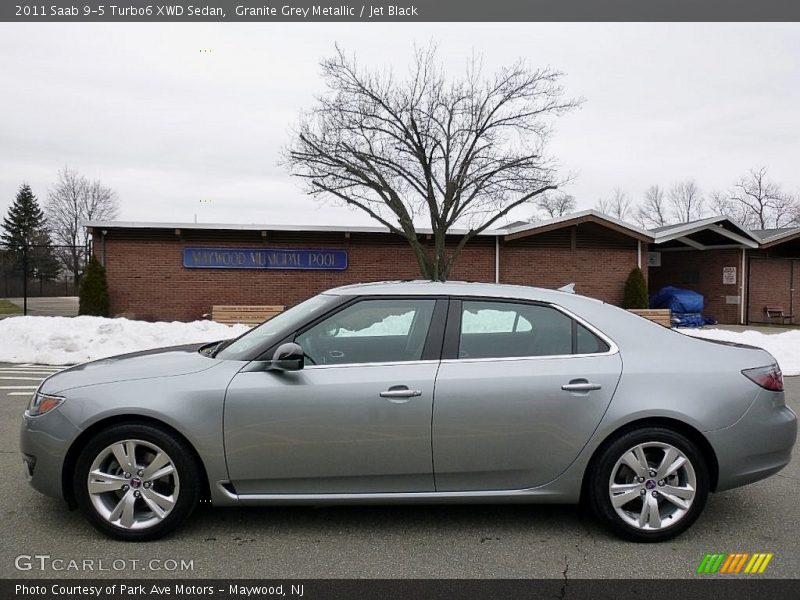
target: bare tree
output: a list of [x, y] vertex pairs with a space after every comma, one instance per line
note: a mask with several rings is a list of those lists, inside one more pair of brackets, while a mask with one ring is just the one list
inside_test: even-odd
[[566, 193], [546, 193], [539, 195], [535, 202], [537, 209], [548, 218], [554, 218], [563, 216], [574, 211], [576, 207], [576, 201], [574, 196]]
[[747, 226], [748, 218], [746, 206], [732, 200], [728, 192], [712, 191], [708, 196], [707, 204], [709, 212], [714, 215], [726, 216], [735, 222], [743, 226]]
[[688, 180], [674, 184], [669, 192], [669, 201], [675, 223], [686, 223], [698, 219], [703, 216], [704, 202], [700, 189], [694, 180]]
[[762, 167], [750, 170], [749, 174], [739, 179], [730, 194], [730, 201], [741, 210], [743, 224], [757, 229], [777, 228], [791, 224], [796, 221], [798, 214], [798, 204], [796, 199], [782, 189], [780, 185], [767, 179], [767, 168]]
[[58, 173], [55, 185], [49, 192], [45, 210], [53, 239], [56, 245], [66, 246], [59, 249], [58, 255], [67, 270], [72, 273], [76, 283], [78, 282], [85, 262], [89, 235], [82, 223], [93, 220], [110, 220], [115, 218], [118, 213], [118, 200], [115, 192], [102, 184], [99, 180], [90, 181], [75, 171], [66, 167]]
[[610, 198], [602, 198], [597, 201], [595, 209], [605, 214], [626, 222], [631, 215], [632, 209], [632, 203], [630, 198], [626, 192], [616, 188]]
[[646, 190], [643, 202], [638, 208], [636, 212], [636, 221], [644, 228], [650, 228], [661, 227], [669, 224], [668, 208], [664, 191], [659, 185], [652, 185]]
[[[408, 241], [423, 276], [437, 281], [446, 279], [457, 257], [469, 240], [506, 216], [510, 211], [559, 186], [554, 162], [545, 155], [551, 118], [573, 109], [580, 101], [565, 98], [560, 84], [562, 73], [548, 68], [532, 70], [521, 60], [485, 79], [479, 60], [472, 59], [463, 77], [448, 82], [437, 62], [435, 47], [417, 51], [406, 79], [392, 73], [364, 71], [338, 47], [335, 56], [320, 63], [328, 92], [318, 97], [314, 108], [301, 116], [296, 138], [283, 155], [292, 173], [306, 181], [308, 193], [359, 209]], [[418, 234], [415, 219], [424, 219], [432, 232], [432, 249]], [[455, 244], [446, 247], [445, 236], [455, 225], [467, 228]]]

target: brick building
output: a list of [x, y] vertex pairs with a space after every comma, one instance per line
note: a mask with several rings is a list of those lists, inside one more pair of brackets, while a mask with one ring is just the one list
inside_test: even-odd
[[654, 291], [668, 285], [693, 290], [703, 294], [705, 303], [705, 313], [721, 323], [733, 324], [745, 322], [746, 291], [747, 287], [746, 258], [747, 252], [759, 248], [758, 238], [726, 217], [714, 217], [691, 222], [653, 229], [654, 238], [648, 263], [650, 287]]
[[[380, 227], [308, 227], [158, 223], [94, 222], [86, 225], [91, 229], [94, 253], [106, 267], [113, 314], [148, 320], [195, 320], [218, 304], [274, 304], [291, 305], [327, 288], [359, 282], [419, 278], [419, 269], [406, 241]], [[621, 302], [625, 278], [634, 267], [641, 264], [651, 238], [647, 232], [590, 210], [539, 224], [522, 224], [512, 228], [488, 231], [475, 238], [462, 251], [451, 274], [450, 279], [558, 287], [575, 282], [577, 292], [617, 304]]]
[[[748, 253], [747, 323], [785, 323], [800, 324], [799, 305], [800, 298], [796, 289], [800, 283], [800, 228], [775, 230], [762, 230], [753, 232], [760, 240], [759, 249]], [[779, 309], [785, 313], [783, 317], [776, 316], [777, 310], [768, 315], [766, 308]]]
[[724, 324], [800, 324], [800, 317], [794, 313], [797, 306], [795, 286], [800, 276], [800, 228], [749, 231], [726, 217], [712, 217], [691, 222], [654, 229], [648, 264], [650, 288], [655, 291], [667, 285], [689, 289], [702, 293], [705, 301], [705, 313]]
[[[575, 282], [576, 292], [620, 305], [625, 280], [633, 267], [641, 266], [652, 293], [668, 285], [695, 290], [705, 297], [705, 313], [721, 323], [800, 323], [794, 289], [800, 277], [800, 229], [750, 231], [722, 216], [645, 231], [589, 209], [539, 224], [521, 223], [485, 232], [469, 243], [457, 260], [450, 279], [530, 285], [555, 288]], [[92, 233], [93, 251], [106, 266], [113, 314], [148, 320], [196, 320], [219, 304], [246, 304], [291, 305], [328, 288], [359, 282], [419, 278], [419, 269], [405, 240], [379, 227], [227, 225], [158, 223], [96, 222], [87, 224]], [[780, 309], [781, 317], [766, 308]], [[447, 240], [454, 245], [456, 235]]]

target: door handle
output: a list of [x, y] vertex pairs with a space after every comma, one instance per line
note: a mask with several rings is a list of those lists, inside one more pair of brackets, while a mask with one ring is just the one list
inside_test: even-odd
[[603, 389], [601, 385], [589, 382], [585, 379], [577, 379], [569, 381], [570, 382], [561, 386], [561, 390], [572, 392], [583, 392], [587, 393], [590, 391]]
[[380, 393], [380, 397], [386, 398], [392, 401], [406, 401], [411, 398], [421, 396], [422, 392], [418, 390], [412, 390], [405, 386], [393, 386], [386, 390]]

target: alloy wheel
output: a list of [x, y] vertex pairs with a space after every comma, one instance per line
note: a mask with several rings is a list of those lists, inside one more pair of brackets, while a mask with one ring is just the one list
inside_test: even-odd
[[172, 458], [162, 449], [153, 443], [137, 439], [127, 439], [113, 443], [101, 451], [92, 462], [87, 479], [87, 488], [91, 502], [97, 513], [111, 525], [128, 530], [146, 529], [163, 521], [170, 513], [176, 504], [180, 490], [180, 479]]
[[671, 444], [653, 441], [638, 444], [623, 453], [612, 469], [608, 491], [611, 503], [618, 516], [626, 523], [640, 530], [649, 531], [666, 529], [681, 521], [689, 511], [697, 492], [697, 479], [694, 467], [684, 452]]

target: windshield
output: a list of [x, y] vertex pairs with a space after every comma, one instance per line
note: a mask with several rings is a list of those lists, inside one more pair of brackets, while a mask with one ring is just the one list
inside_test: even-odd
[[304, 323], [323, 311], [338, 300], [338, 296], [320, 294], [290, 308], [246, 333], [225, 347], [217, 354], [217, 358], [232, 360], [240, 360], [248, 358], [252, 351], [257, 348], [265, 348], [278, 340], [279, 335], [300, 327]]

